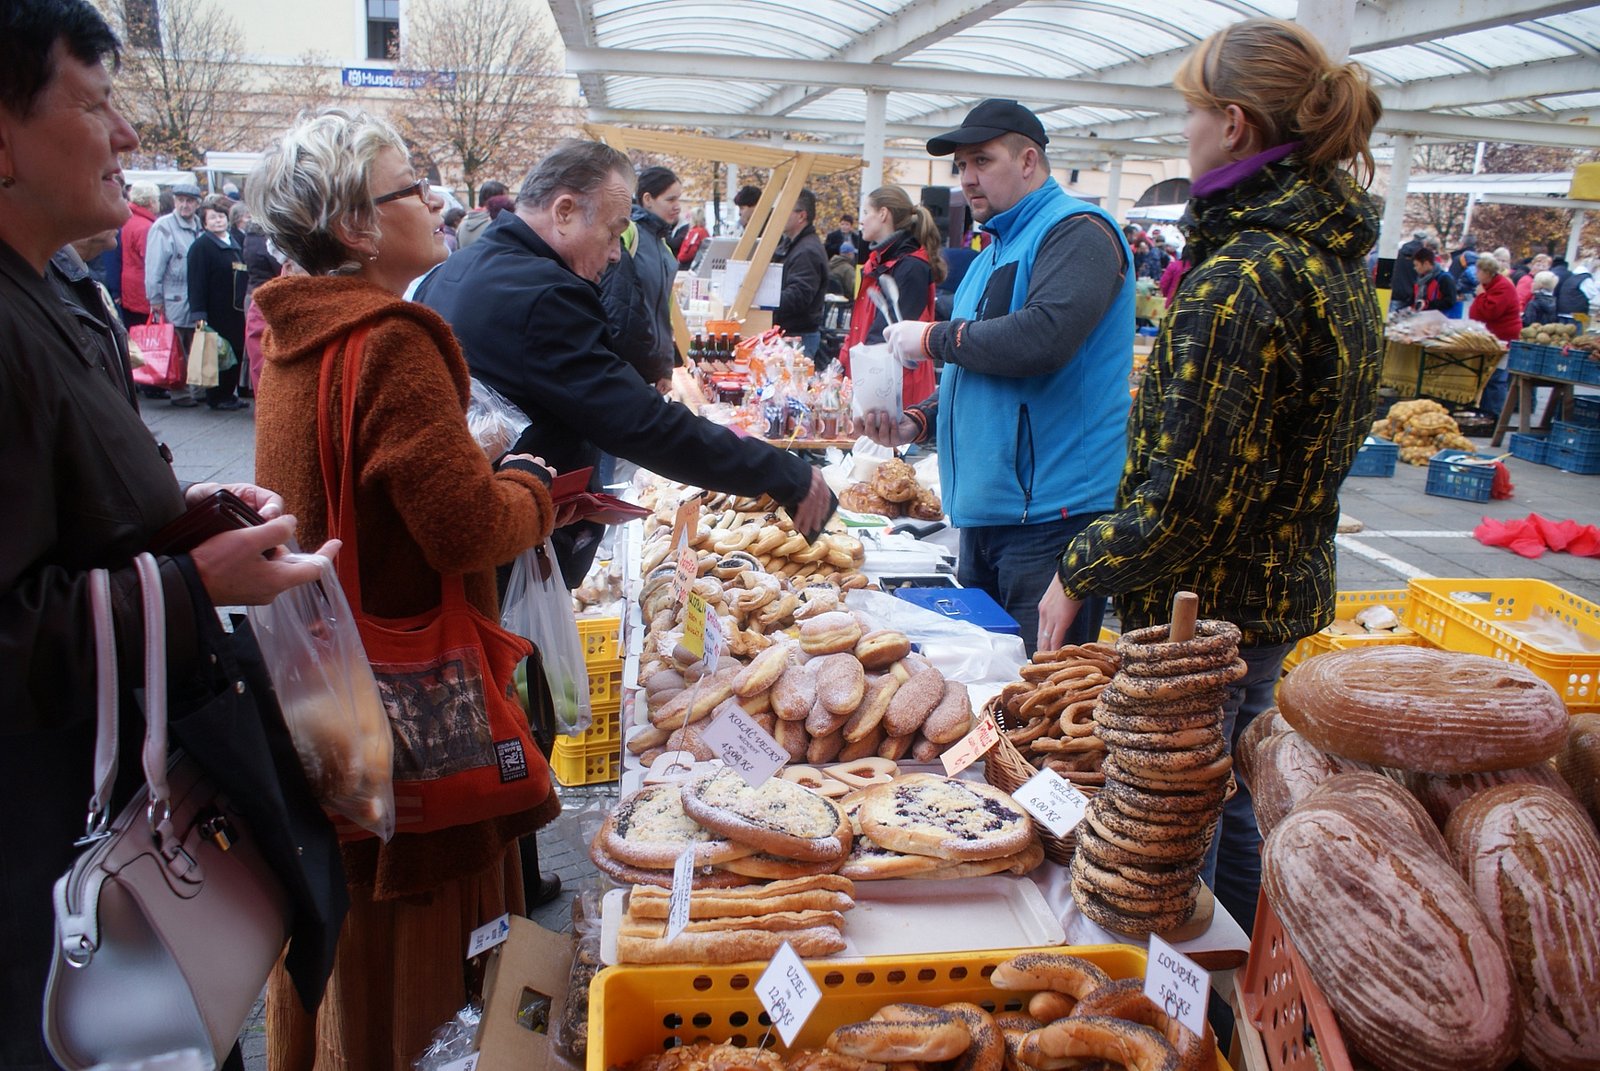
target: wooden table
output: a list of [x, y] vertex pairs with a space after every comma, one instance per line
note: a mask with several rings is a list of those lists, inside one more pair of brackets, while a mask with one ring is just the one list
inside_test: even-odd
[[[1512, 371], [1510, 390], [1495, 425], [1491, 446], [1499, 447], [1514, 413], [1518, 418], [1518, 432], [1525, 435], [1535, 430], [1548, 432], [1558, 412], [1563, 420], [1569, 417], [1573, 398], [1573, 387], [1580, 384], [1574, 380], [1552, 377], [1526, 372]], [[1551, 387], [1553, 394], [1543, 418], [1536, 427], [1530, 427], [1533, 411], [1534, 388], [1541, 386]]]

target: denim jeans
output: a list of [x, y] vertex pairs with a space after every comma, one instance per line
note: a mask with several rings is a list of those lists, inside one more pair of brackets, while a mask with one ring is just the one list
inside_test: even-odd
[[1509, 395], [1510, 374], [1507, 369], [1499, 368], [1492, 373], [1483, 390], [1479, 407], [1488, 414], [1498, 417]]
[[[1260, 880], [1260, 849], [1262, 841], [1255, 819], [1251, 794], [1241, 781], [1235, 795], [1226, 803], [1202, 872], [1202, 878], [1212, 888], [1217, 900], [1249, 935], [1252, 931]], [[1239, 654], [1248, 666], [1246, 677], [1229, 686], [1224, 705], [1223, 734], [1231, 753], [1235, 750], [1241, 735], [1257, 715], [1275, 706], [1274, 694], [1290, 644], [1240, 649]]]
[[[986, 590], [1018, 623], [1027, 653], [1031, 656], [1036, 648], [1039, 618], [1038, 603], [1057, 574], [1059, 558], [1071, 539], [1102, 513], [1092, 512], [1066, 519], [1026, 525], [986, 526], [959, 530], [959, 558], [957, 578], [962, 585]], [[1088, 598], [1063, 640], [1063, 644], [1080, 644], [1097, 640], [1106, 610], [1104, 597]]]

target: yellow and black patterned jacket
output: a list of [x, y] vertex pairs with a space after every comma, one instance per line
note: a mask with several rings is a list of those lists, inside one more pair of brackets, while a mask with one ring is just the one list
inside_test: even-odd
[[1072, 542], [1061, 557], [1060, 574], [1068, 596], [1112, 595], [1125, 630], [1166, 621], [1173, 592], [1185, 589], [1199, 593], [1201, 616], [1236, 622], [1247, 645], [1272, 645], [1309, 635], [1333, 620], [1338, 492], [1370, 424], [1381, 354], [1381, 316], [1363, 258], [1378, 235], [1375, 204], [1343, 173], [1313, 179], [1296, 153], [1209, 197], [1192, 200], [1186, 230], [1193, 267], [1180, 283], [1128, 423], [1129, 449], [1115, 511], [1099, 519]]

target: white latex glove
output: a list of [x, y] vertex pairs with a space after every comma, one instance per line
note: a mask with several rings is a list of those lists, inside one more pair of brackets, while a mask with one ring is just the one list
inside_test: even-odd
[[918, 362], [929, 359], [926, 349], [926, 339], [933, 326], [931, 322], [915, 321], [902, 321], [887, 325], [884, 332], [884, 341], [890, 348], [891, 354], [906, 368], [914, 368]]

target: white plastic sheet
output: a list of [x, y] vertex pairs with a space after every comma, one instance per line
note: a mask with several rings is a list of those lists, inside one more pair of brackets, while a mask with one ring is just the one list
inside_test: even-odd
[[964, 621], [955, 620], [883, 592], [860, 590], [848, 593], [847, 605], [879, 628], [891, 628], [903, 632], [920, 645], [921, 653], [949, 679], [969, 684], [1015, 680], [1027, 657], [1020, 637], [990, 632]]

